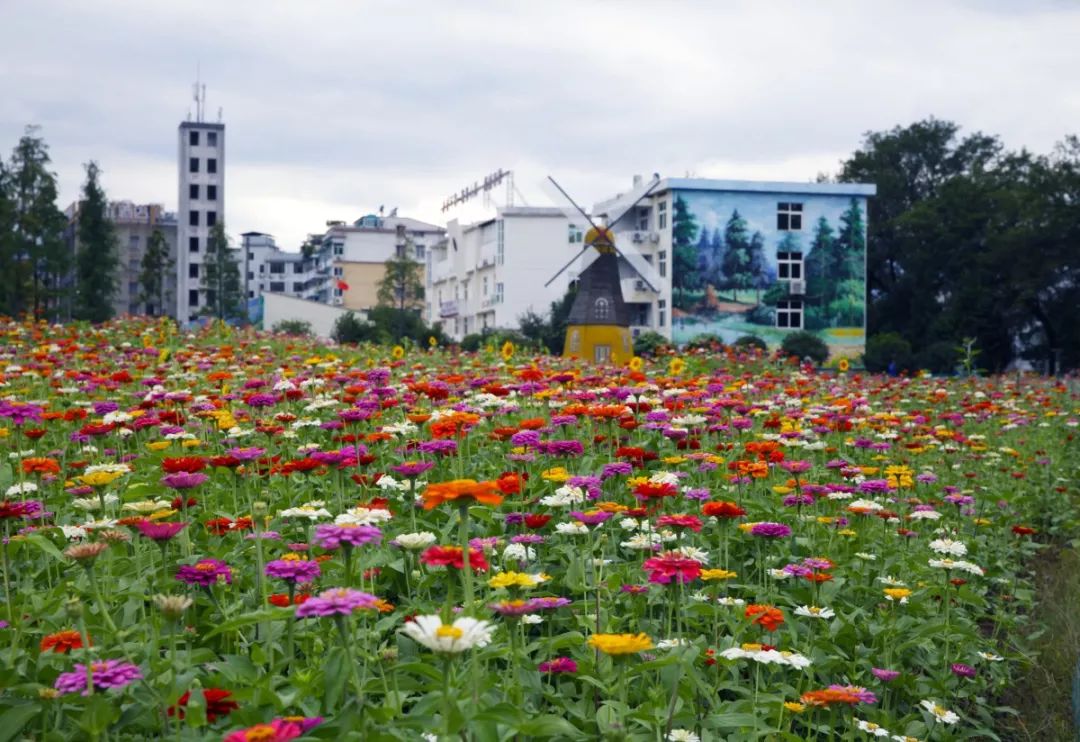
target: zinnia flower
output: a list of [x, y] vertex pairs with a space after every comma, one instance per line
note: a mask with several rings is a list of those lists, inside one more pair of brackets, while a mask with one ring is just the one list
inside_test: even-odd
[[194, 565], [185, 565], [180, 567], [175, 578], [185, 583], [207, 587], [220, 582], [231, 583], [232, 579], [232, 570], [225, 562], [215, 559], [202, 559]]
[[[207, 721], [214, 722], [220, 717], [226, 716], [234, 710], [238, 709], [239, 705], [236, 701], [228, 700], [232, 695], [232, 691], [216, 688], [201, 689], [206, 709]], [[175, 706], [168, 707], [168, 716], [176, 715], [181, 719], [185, 718], [185, 708], [190, 700], [191, 692], [187, 691], [179, 697]]]
[[155, 541], [162, 542], [170, 540], [188, 525], [186, 522], [153, 522], [145, 519], [135, 524], [141, 535]]
[[[421, 563], [431, 566], [447, 566], [459, 569], [464, 569], [462, 546], [432, 546], [423, 552], [420, 558]], [[471, 568], [475, 571], [486, 571], [489, 566], [482, 549], [469, 548], [469, 560]]]
[[577, 672], [578, 668], [576, 661], [567, 657], [559, 657], [549, 661], [541, 662], [538, 666], [538, 670], [543, 673], [556, 674]]
[[41, 652], [45, 652], [51, 650], [55, 653], [60, 653], [65, 654], [74, 649], [78, 649], [83, 646], [81, 633], [74, 630], [65, 630], [47, 635], [41, 640], [40, 647]]
[[[121, 688], [142, 677], [142, 673], [136, 665], [119, 660], [106, 660], [91, 663], [91, 673], [94, 690], [104, 690], [110, 688]], [[73, 671], [59, 674], [53, 686], [62, 693], [80, 692], [85, 696], [90, 695], [87, 686], [87, 667], [83, 664], [76, 664]]]
[[472, 648], [488, 646], [496, 626], [490, 622], [466, 617], [457, 618], [452, 624], [444, 624], [439, 615], [420, 615], [404, 625], [403, 632], [413, 640], [436, 652], [450, 654], [457, 654]]
[[298, 607], [296, 614], [297, 618], [314, 617], [325, 617], [339, 615], [350, 615], [358, 610], [375, 608], [379, 600], [376, 596], [359, 591], [345, 588], [335, 588], [323, 592], [317, 596], [311, 598]]
[[756, 604], [752, 604], [746, 607], [744, 614], [746, 618], [753, 618], [752, 622], [761, 626], [770, 632], [775, 632], [780, 624], [784, 623], [784, 617], [782, 611], [770, 605]]
[[340, 524], [324, 524], [316, 527], [314, 537], [314, 543], [325, 549], [336, 549], [343, 545], [353, 547], [381, 541], [382, 532], [379, 528], [372, 526], [342, 523]]
[[643, 633], [636, 634], [594, 634], [588, 638], [588, 645], [608, 655], [617, 655], [632, 654], [651, 649], [655, 646], [650, 637]]
[[769, 538], [783, 538], [791, 535], [792, 529], [788, 526], [784, 524], [772, 522], [760, 522], [753, 525], [750, 529], [750, 535]]
[[462, 479], [428, 485], [422, 494], [424, 510], [430, 510], [445, 502], [461, 500], [472, 500], [486, 505], [497, 506], [503, 502], [503, 496], [496, 482], [490, 481], [478, 481], [470, 479]]
[[301, 584], [313, 581], [322, 574], [317, 561], [295, 560], [276, 560], [268, 562], [265, 567], [265, 574], [269, 577], [285, 580], [294, 584]]
[[649, 572], [649, 581], [654, 583], [667, 584], [674, 578], [680, 583], [687, 583], [699, 577], [701, 573], [701, 563], [675, 552], [667, 552], [646, 560], [643, 564], [643, 569]]

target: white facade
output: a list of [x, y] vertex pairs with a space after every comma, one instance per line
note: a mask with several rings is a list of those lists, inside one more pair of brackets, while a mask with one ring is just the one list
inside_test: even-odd
[[[285, 320], [297, 320], [310, 323], [313, 335], [321, 339], [330, 339], [336, 322], [343, 315], [349, 311], [343, 308], [279, 294], [267, 293], [262, 296], [263, 308], [261, 324], [262, 329], [270, 331], [278, 323]], [[366, 320], [366, 314], [357, 311], [356, 316], [362, 320]]]
[[206, 292], [202, 288], [203, 263], [209, 234], [215, 223], [224, 222], [225, 206], [225, 124], [186, 120], [179, 125], [179, 191], [177, 220], [176, 301], [177, 320], [183, 324], [196, 320], [206, 303]]
[[428, 254], [425, 319], [430, 323], [442, 322], [444, 331], [458, 341], [468, 334], [496, 328], [518, 328], [520, 316], [530, 310], [542, 315], [548, 310], [551, 303], [564, 295], [571, 280], [577, 277], [578, 271], [569, 269], [547, 288], [544, 284], [582, 249], [585, 227], [572, 223], [558, 208], [508, 207], [499, 209], [496, 218], [469, 225], [461, 225], [455, 219], [448, 224], [446, 239]]
[[272, 235], [256, 232], [249, 232], [242, 235], [242, 246], [241, 270], [246, 299], [254, 299], [267, 292], [285, 295], [317, 302], [330, 303], [333, 292], [333, 269], [329, 246], [320, 245], [307, 253], [285, 251], [278, 248]]

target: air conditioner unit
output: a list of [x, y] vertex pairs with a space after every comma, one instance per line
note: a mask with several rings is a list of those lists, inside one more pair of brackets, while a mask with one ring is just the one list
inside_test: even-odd
[[789, 284], [789, 293], [792, 295], [803, 295], [806, 291], [806, 282], [803, 280], [792, 280]]
[[635, 291], [642, 292], [647, 290], [645, 282], [640, 279], [636, 279], [634, 285]]
[[642, 233], [635, 231], [632, 235], [632, 241], [635, 243], [640, 243], [644, 241], [644, 237]]
[[659, 243], [660, 239], [660, 234], [655, 232], [654, 232], [649, 235], [650, 242], [654, 243]]

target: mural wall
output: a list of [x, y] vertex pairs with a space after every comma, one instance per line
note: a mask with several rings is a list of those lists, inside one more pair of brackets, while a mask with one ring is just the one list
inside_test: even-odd
[[749, 333], [777, 345], [791, 329], [806, 329], [824, 338], [835, 355], [861, 352], [865, 339], [865, 312], [866, 198], [835, 195], [758, 193], [682, 190], [672, 193], [672, 331], [675, 342], [685, 342], [702, 333], [717, 334], [727, 343]]

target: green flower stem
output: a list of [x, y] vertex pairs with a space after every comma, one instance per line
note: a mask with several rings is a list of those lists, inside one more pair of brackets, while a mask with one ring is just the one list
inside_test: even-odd
[[473, 577], [470, 556], [468, 518], [469, 520], [468, 500], [463, 500], [459, 507], [460, 520], [459, 535], [462, 551], [462, 572], [464, 593], [463, 610], [463, 615], [469, 615], [472, 611], [474, 602], [473, 583]]
[[357, 664], [352, 649], [352, 644], [350, 640], [350, 628], [347, 624], [347, 619], [345, 616], [338, 614], [334, 618], [342, 643], [350, 670], [351, 680], [355, 690], [358, 707], [362, 708], [364, 704], [363, 687], [360, 680], [357, 669]]

